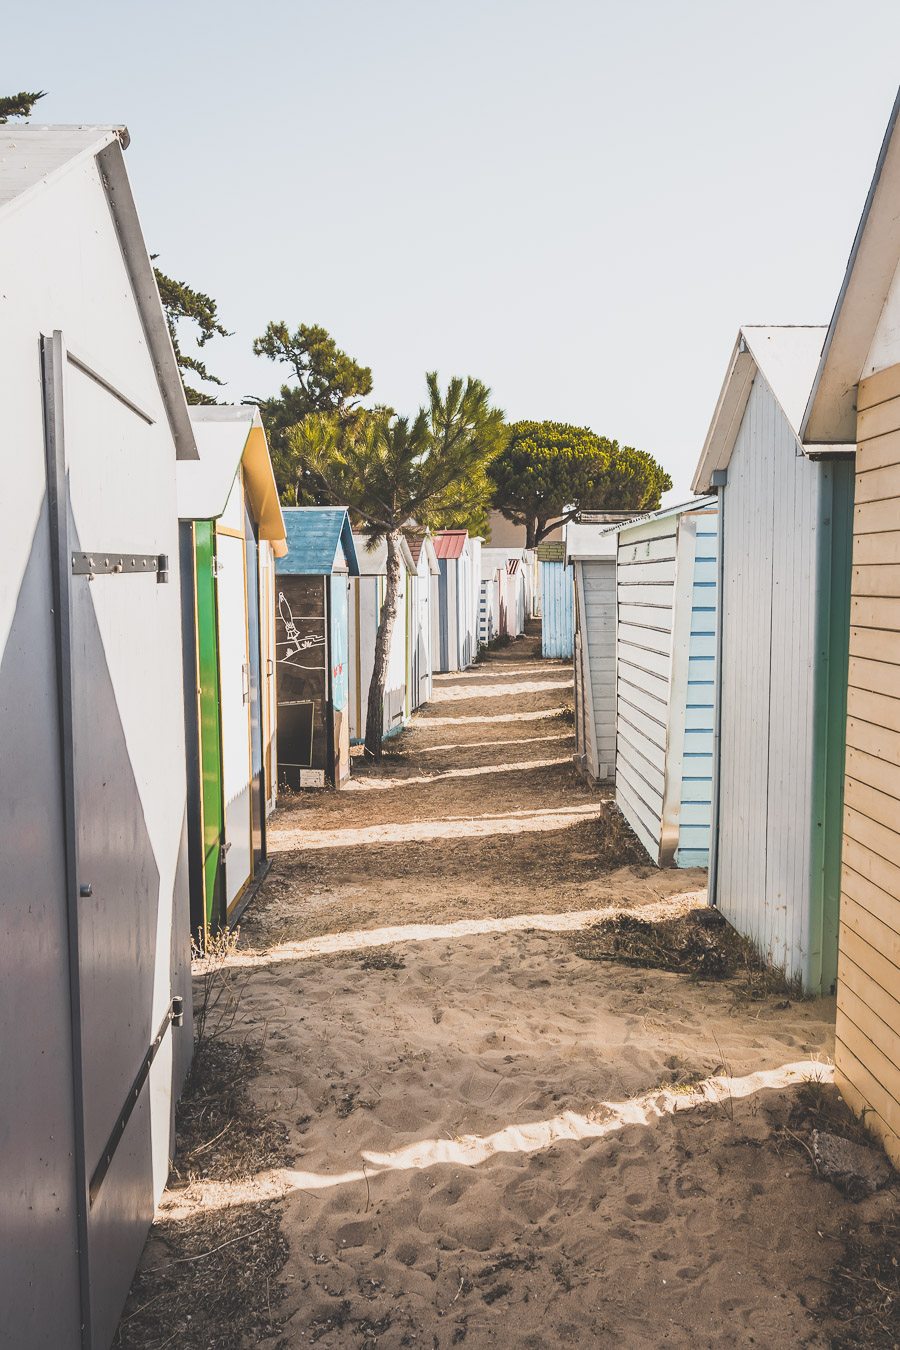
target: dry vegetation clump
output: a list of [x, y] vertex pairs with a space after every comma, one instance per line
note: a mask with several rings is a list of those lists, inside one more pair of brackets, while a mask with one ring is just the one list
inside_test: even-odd
[[239, 1350], [276, 1334], [282, 1327], [277, 1311], [285, 1290], [278, 1277], [287, 1260], [288, 1246], [281, 1233], [278, 1202], [196, 1211], [191, 1217], [177, 1221], [160, 1219], [154, 1225], [142, 1265], [133, 1283], [112, 1350], [160, 1350], [164, 1345], [183, 1350]]
[[895, 1350], [900, 1342], [900, 1223], [896, 1213], [851, 1235], [838, 1262], [831, 1273], [827, 1303], [828, 1311], [836, 1326], [831, 1333], [832, 1350]]
[[288, 1138], [286, 1126], [263, 1116], [250, 1100], [245, 1085], [258, 1070], [263, 1048], [216, 1038], [204, 1040], [197, 1046], [184, 1093], [176, 1109], [176, 1156], [170, 1178], [170, 1187], [184, 1187], [196, 1181], [232, 1182], [245, 1180], [263, 1169], [284, 1164]]
[[612, 870], [623, 866], [647, 864], [649, 860], [646, 851], [626, 821], [622, 813], [611, 799], [604, 803], [604, 810], [595, 823], [596, 837], [594, 860], [599, 869]]
[[698, 905], [675, 917], [652, 921], [627, 911], [606, 918], [582, 931], [574, 941], [577, 954], [589, 960], [607, 960], [644, 968], [659, 969], [703, 979], [720, 980], [741, 977], [745, 982], [748, 997], [763, 998], [770, 994], [790, 992], [782, 972], [766, 966], [750, 941], [737, 933], [716, 909]]

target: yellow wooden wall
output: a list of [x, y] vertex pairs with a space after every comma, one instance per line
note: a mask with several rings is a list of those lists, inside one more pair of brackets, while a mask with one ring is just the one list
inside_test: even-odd
[[849, 1103], [882, 1138], [894, 1163], [900, 1166], [900, 364], [860, 382], [858, 394], [858, 443], [855, 499], [844, 826], [836, 1036], [836, 1080]]

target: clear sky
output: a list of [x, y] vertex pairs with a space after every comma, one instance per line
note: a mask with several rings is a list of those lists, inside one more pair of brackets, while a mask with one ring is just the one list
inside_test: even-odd
[[214, 296], [232, 337], [206, 347], [208, 365], [228, 381], [225, 398], [274, 392], [280, 371], [249, 350], [269, 319], [320, 323], [353, 356], [372, 367], [377, 400], [413, 412], [423, 396], [425, 370], [478, 375], [510, 417], [572, 421], [649, 451], [670, 469], [679, 499], [688, 489], [739, 323], [826, 323], [830, 317], [900, 76], [900, 4], [895, 0], [760, 0], [739, 7], [720, 0], [552, 0], [258, 0], [133, 4], [48, 0], [6, 8], [0, 57], [1, 92], [46, 88], [36, 121], [125, 123], [133, 136], [127, 159], [149, 246], [165, 271]]

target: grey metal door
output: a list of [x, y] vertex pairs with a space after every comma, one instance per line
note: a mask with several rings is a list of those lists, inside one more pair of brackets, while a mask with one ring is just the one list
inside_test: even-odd
[[[73, 501], [97, 491], [96, 466], [81, 450], [90, 435], [92, 399], [118, 397], [109, 386], [71, 387], [89, 376], [68, 356], [60, 333], [44, 343], [50, 521], [56, 569], [60, 716], [66, 818], [77, 1143], [76, 1165], [80, 1192], [83, 1338], [88, 1350], [108, 1350], [155, 1208], [153, 1117], [168, 1133], [171, 1112], [152, 1108], [150, 1068], [169, 1033], [172, 1005], [169, 952], [158, 961], [157, 936], [160, 920], [160, 875], [142, 800], [149, 784], [138, 782], [119, 702], [145, 696], [148, 711], [154, 708], [153, 684], [160, 676], [154, 660], [153, 615], [163, 559], [145, 549], [153, 534], [153, 516], [137, 525], [142, 553], [106, 551], [117, 522], [113, 513], [127, 506], [113, 497], [88, 515], [92, 537], [79, 539]], [[122, 399], [106, 420], [119, 418], [124, 438], [140, 411]], [[109, 663], [112, 631], [117, 632], [114, 671]]]

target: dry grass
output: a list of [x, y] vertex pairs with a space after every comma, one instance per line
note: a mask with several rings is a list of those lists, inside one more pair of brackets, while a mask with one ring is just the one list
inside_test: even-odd
[[168, 1346], [183, 1350], [238, 1350], [274, 1335], [282, 1328], [277, 1313], [284, 1293], [279, 1277], [289, 1252], [280, 1230], [279, 1204], [270, 1202], [197, 1212], [188, 1219], [176, 1221], [157, 1220], [132, 1287], [114, 1344], [114, 1350], [161, 1350]]
[[198, 1181], [232, 1182], [246, 1180], [265, 1168], [284, 1164], [288, 1133], [284, 1126], [262, 1116], [252, 1103], [246, 1089], [247, 1080], [257, 1072], [262, 1056], [262, 1048], [218, 1039], [207, 1039], [197, 1046], [185, 1090], [176, 1110], [176, 1159], [172, 1166], [170, 1185], [184, 1187]]
[[900, 1223], [895, 1213], [881, 1222], [868, 1225], [850, 1235], [840, 1259], [831, 1274], [827, 1301], [828, 1311], [836, 1326], [831, 1335], [832, 1350], [896, 1350], [900, 1342]]
[[598, 869], [613, 870], [623, 866], [647, 864], [649, 860], [646, 852], [619, 809], [611, 799], [604, 803], [603, 811], [595, 823], [596, 841], [593, 861]]
[[280, 1207], [272, 1201], [204, 1206], [203, 1198], [215, 1185], [247, 1182], [263, 1169], [289, 1163], [286, 1126], [265, 1117], [251, 1102], [245, 1084], [258, 1068], [262, 1049], [206, 1036], [198, 1047], [176, 1118], [176, 1155], [168, 1194], [183, 1192], [187, 1211], [174, 1218], [162, 1211], [155, 1221], [114, 1342], [115, 1350], [161, 1350], [168, 1345], [183, 1350], [239, 1350], [279, 1332], [278, 1308], [285, 1293], [279, 1277], [289, 1251], [280, 1230]]
[[658, 920], [651, 920], [629, 911], [606, 918], [584, 930], [574, 942], [576, 953], [588, 960], [613, 961], [638, 967], [664, 970], [701, 979], [722, 980], [739, 978], [743, 982], [745, 994], [756, 999], [790, 991], [797, 998], [797, 991], [786, 983], [783, 972], [767, 967], [749, 940], [738, 934], [716, 910], [694, 905], [685, 912]]

